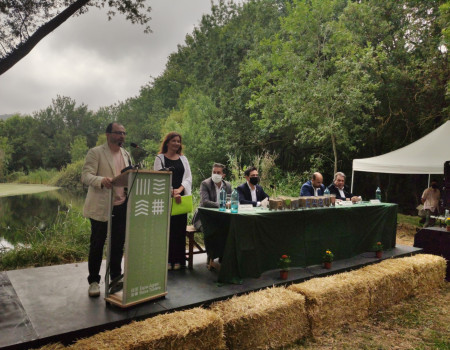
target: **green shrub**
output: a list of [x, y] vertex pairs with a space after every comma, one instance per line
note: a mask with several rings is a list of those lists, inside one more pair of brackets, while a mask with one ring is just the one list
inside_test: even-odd
[[38, 169], [28, 173], [28, 175], [23, 175], [17, 178], [15, 182], [19, 183], [28, 184], [49, 184], [50, 180], [58, 173], [58, 171], [54, 169], [47, 170], [45, 169], [40, 168]]
[[18, 245], [12, 250], [0, 250], [0, 270], [8, 270], [33, 266], [43, 266], [68, 263], [87, 260], [89, 250], [90, 228], [89, 220], [83, 217], [80, 210], [71, 208], [68, 210], [59, 212], [53, 224], [49, 226], [46, 230], [40, 230], [37, 226], [27, 230], [27, 241], [22, 244]]
[[85, 160], [81, 159], [77, 161], [68, 165], [58, 173], [52, 178], [49, 184], [55, 186], [69, 188], [77, 188], [82, 187], [81, 180], [81, 176], [82, 170]]

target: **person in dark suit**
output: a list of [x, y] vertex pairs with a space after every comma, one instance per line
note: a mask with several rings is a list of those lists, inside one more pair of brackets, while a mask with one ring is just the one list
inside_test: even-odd
[[245, 170], [244, 174], [247, 182], [241, 185], [236, 188], [239, 195], [239, 200], [240, 204], [251, 204], [255, 207], [261, 206], [261, 202], [267, 200], [268, 202], [269, 197], [264, 191], [262, 187], [258, 184], [259, 180], [258, 171], [255, 167], [250, 167]]
[[334, 178], [333, 182], [328, 188], [330, 192], [330, 194], [332, 194], [336, 195], [336, 200], [346, 200], [356, 202], [360, 200], [359, 197], [353, 195], [350, 191], [349, 187], [345, 185], [345, 180], [346, 176], [345, 174], [341, 172], [337, 172], [334, 176]]
[[309, 180], [301, 186], [300, 196], [323, 196], [325, 188], [323, 184], [323, 177], [321, 173], [317, 172], [316, 172], [312, 174], [311, 180]]

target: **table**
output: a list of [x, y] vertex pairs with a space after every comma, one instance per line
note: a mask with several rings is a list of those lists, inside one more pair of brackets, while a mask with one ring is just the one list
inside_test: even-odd
[[199, 208], [199, 214], [203, 226], [205, 246], [210, 258], [222, 257], [218, 281], [224, 283], [235, 283], [246, 277], [259, 277], [263, 272], [277, 268], [281, 255], [286, 254], [291, 257], [293, 267], [303, 267], [320, 264], [325, 250], [330, 249], [334, 254], [336, 260], [350, 258], [370, 250], [376, 242], [381, 241], [385, 249], [395, 248], [397, 216], [397, 205], [388, 203], [377, 204], [361, 203], [346, 207], [317, 208], [298, 210], [272, 211], [257, 208], [253, 211], [235, 213], [221, 212], [217, 209]]

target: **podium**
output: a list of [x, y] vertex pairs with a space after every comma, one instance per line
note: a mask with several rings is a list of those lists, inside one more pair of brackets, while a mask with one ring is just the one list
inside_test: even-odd
[[[167, 271], [169, 232], [171, 205], [171, 182], [172, 172], [168, 171], [134, 170], [128, 170], [113, 179], [113, 185], [127, 188], [128, 200], [124, 252], [123, 289], [113, 294], [109, 294], [109, 274], [107, 269], [105, 280], [105, 300], [110, 303], [124, 308], [167, 295]], [[108, 222], [107, 251], [107, 266], [109, 266], [111, 241], [111, 215]], [[113, 191], [111, 191], [110, 209], [112, 209]]]

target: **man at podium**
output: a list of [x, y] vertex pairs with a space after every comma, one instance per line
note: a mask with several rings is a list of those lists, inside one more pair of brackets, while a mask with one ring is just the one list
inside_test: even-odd
[[[110, 213], [108, 209], [111, 198], [112, 179], [120, 174], [121, 170], [132, 164], [130, 154], [122, 146], [125, 140], [126, 132], [124, 126], [115, 122], [109, 124], [106, 129], [107, 143], [93, 148], [88, 151], [82, 171], [81, 182], [89, 187], [82, 215], [90, 219], [91, 227], [90, 247], [88, 261], [89, 274], [88, 279], [89, 284], [88, 295], [92, 297], [98, 297], [100, 293], [99, 283], [101, 278], [99, 274], [102, 260], [104, 246], [107, 235], [108, 221]], [[126, 226], [126, 213], [127, 197], [123, 187], [114, 186], [111, 235], [110, 268], [111, 281], [120, 277]]]

